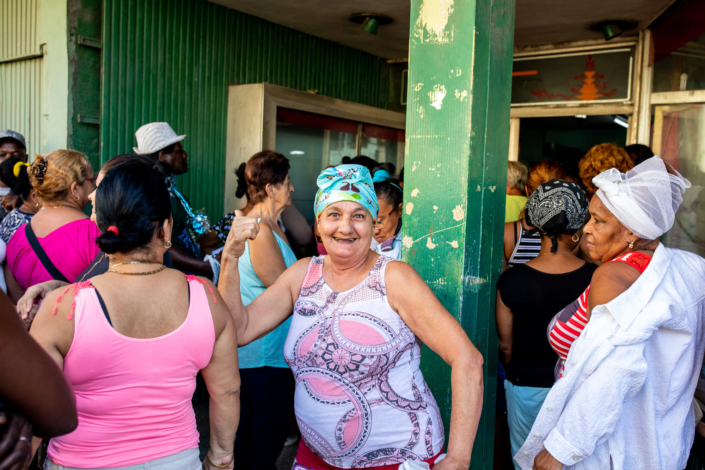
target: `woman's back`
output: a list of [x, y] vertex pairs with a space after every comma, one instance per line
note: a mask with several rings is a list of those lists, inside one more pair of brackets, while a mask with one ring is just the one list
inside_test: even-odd
[[[57, 464], [75, 467], [113, 467], [134, 465], [197, 447], [199, 440], [191, 400], [196, 384], [196, 374], [210, 363], [215, 341], [214, 324], [205, 287], [196, 277], [185, 278], [177, 271], [169, 270], [152, 276], [123, 276], [109, 273], [73, 286], [75, 297], [74, 324], [73, 340], [64, 360], [64, 372], [75, 390], [79, 420], [78, 429], [69, 435], [50, 441], [49, 456]], [[58, 314], [66, 314], [69, 301], [65, 301]]]
[[528, 264], [518, 265], [504, 272], [498, 282], [498, 288], [502, 301], [513, 312], [512, 358], [507, 367], [507, 379], [516, 385], [539, 387], [551, 387], [554, 381], [554, 369], [558, 357], [549, 344], [546, 335], [548, 325], [555, 314], [579, 297], [589, 284], [596, 266], [573, 257], [569, 257], [575, 259], [566, 264], [569, 269], [555, 269], [556, 264], [536, 259]]

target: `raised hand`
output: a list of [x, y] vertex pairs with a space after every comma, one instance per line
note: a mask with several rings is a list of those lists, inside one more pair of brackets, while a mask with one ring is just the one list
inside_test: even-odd
[[259, 232], [259, 224], [255, 218], [244, 216], [240, 210], [235, 210], [235, 217], [232, 221], [231, 226], [222, 254], [222, 258], [238, 258], [242, 256], [248, 240], [254, 240]]
[[28, 288], [23, 296], [18, 300], [16, 307], [18, 313], [28, 328], [37, 312], [38, 308], [34, 303], [35, 299], [41, 299], [45, 298], [47, 294], [58, 288], [68, 285], [61, 281], [52, 280], [37, 284]]

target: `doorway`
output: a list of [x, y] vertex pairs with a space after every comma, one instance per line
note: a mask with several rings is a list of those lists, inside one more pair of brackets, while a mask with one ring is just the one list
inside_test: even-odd
[[581, 158], [595, 145], [605, 143], [613, 143], [621, 147], [625, 147], [627, 138], [628, 117], [624, 115], [580, 115], [576, 116], [548, 117], [521, 118], [519, 132], [519, 160], [529, 165], [542, 160], [559, 161], [568, 175], [578, 177], [578, 164]]

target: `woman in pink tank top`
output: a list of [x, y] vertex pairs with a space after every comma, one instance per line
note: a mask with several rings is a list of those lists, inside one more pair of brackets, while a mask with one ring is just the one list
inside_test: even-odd
[[97, 223], [103, 234], [97, 240], [100, 247], [110, 257], [110, 268], [107, 273], [53, 292], [44, 300], [30, 333], [58, 363], [74, 389], [79, 423], [76, 431], [50, 441], [45, 469], [102, 469], [107, 468], [195, 470], [201, 468], [198, 449], [199, 439], [191, 400], [196, 384], [196, 374], [201, 371], [210, 392], [210, 449], [204, 468], [233, 468], [232, 448], [239, 415], [236, 331], [227, 307], [209, 281], [166, 268], [162, 263], [164, 253], [171, 245], [171, 203], [162, 175], [143, 162], [136, 161], [122, 164], [105, 175], [95, 196]]
[[[302, 438], [293, 468], [301, 470], [333, 470], [358, 468], [394, 470], [407, 461], [425, 462], [437, 470], [468, 468], [482, 405], [482, 357], [455, 319], [446, 311], [419, 275], [408, 265], [373, 252], [370, 247], [379, 208], [368, 169], [358, 165], [342, 165], [325, 171], [319, 176], [315, 212], [319, 230], [327, 255], [299, 261], [286, 270], [273, 285], [245, 308], [241, 302], [238, 259], [243, 253], [246, 241], [255, 237], [259, 228], [256, 220], [237, 214], [225, 247], [219, 287], [233, 313], [238, 330], [239, 345], [244, 345], [265, 334], [292, 317], [283, 355], [295, 378], [295, 412]], [[441, 412], [420, 370], [421, 341], [438, 354], [453, 368], [452, 397], [453, 402], [447, 458], [441, 460], [445, 435]]]

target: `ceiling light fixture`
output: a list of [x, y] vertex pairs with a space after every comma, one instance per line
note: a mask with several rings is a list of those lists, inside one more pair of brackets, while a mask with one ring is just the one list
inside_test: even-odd
[[392, 22], [392, 18], [386, 15], [377, 13], [355, 13], [349, 17], [349, 21], [362, 25], [362, 30], [372, 35], [376, 35], [380, 25], [385, 25]]
[[638, 25], [638, 22], [631, 20], [606, 20], [590, 25], [589, 29], [596, 32], [601, 32], [605, 40], [609, 41], [621, 35], [626, 31], [633, 29]]

